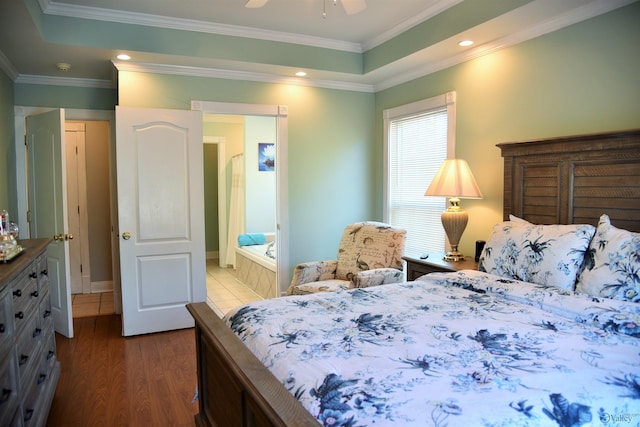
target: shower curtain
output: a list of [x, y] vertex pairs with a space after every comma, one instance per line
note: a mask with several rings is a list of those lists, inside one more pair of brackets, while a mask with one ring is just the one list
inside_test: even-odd
[[236, 257], [235, 248], [237, 244], [238, 235], [244, 233], [245, 215], [245, 205], [244, 201], [245, 197], [244, 178], [244, 158], [243, 154], [232, 156], [231, 163], [231, 172], [232, 176], [230, 198], [230, 204], [228, 230], [227, 250], [226, 259], [226, 264], [236, 267]]

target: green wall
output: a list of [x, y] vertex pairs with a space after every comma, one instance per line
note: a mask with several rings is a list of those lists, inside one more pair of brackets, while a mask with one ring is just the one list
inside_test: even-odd
[[14, 137], [14, 97], [13, 84], [11, 80], [4, 72], [0, 70], [0, 210], [7, 209], [10, 215], [15, 217], [17, 213], [16, 209], [17, 203], [16, 195], [15, 166], [11, 160], [15, 158], [13, 145]]
[[289, 243], [291, 270], [296, 263], [336, 257], [338, 243], [345, 224], [360, 220], [375, 219], [376, 205], [375, 171], [376, 165], [374, 138], [374, 94], [277, 84], [131, 72], [119, 72], [119, 101], [122, 106], [189, 109], [192, 100], [288, 106]]
[[[207, 252], [220, 251], [219, 240], [218, 190], [218, 183], [217, 148], [211, 144], [204, 144], [208, 149], [208, 155], [205, 151], [205, 219], [206, 241], [205, 243]], [[237, 118], [237, 121], [227, 122], [223, 123], [219, 122], [211, 121], [205, 117], [203, 129], [203, 136], [225, 137], [225, 155], [224, 164], [228, 165], [226, 172], [226, 186], [227, 202], [225, 205], [225, 215], [228, 219], [229, 211], [229, 204], [228, 200], [231, 189], [232, 178], [230, 164], [231, 158], [235, 155], [243, 152], [244, 138], [244, 119]], [[215, 164], [212, 157], [207, 161], [206, 156], [212, 156], [215, 151]]]
[[207, 252], [214, 252], [219, 250], [218, 215], [218, 200], [217, 196], [218, 192], [218, 175], [217, 177], [218, 170], [217, 166], [218, 160], [218, 151], [216, 146], [212, 144], [204, 144], [203, 148], [204, 156], [204, 189], [205, 195], [215, 195], [215, 197], [209, 196], [205, 196], [205, 247]]
[[97, 110], [113, 110], [117, 102], [117, 91], [114, 89], [44, 85], [28, 84], [22, 83], [20, 84], [15, 84], [15, 105], [23, 106], [40, 107], [71, 108]]
[[497, 143], [527, 140], [557, 136], [640, 128], [640, 2], [552, 33], [378, 93], [375, 100], [376, 137], [376, 200], [377, 216], [382, 216], [382, 202], [383, 110], [450, 91], [457, 91], [457, 156], [467, 160], [484, 195], [483, 200], [463, 200], [462, 205], [469, 211], [470, 221], [461, 242], [462, 253], [474, 254], [476, 240], [487, 239], [494, 224], [502, 220], [503, 163]]

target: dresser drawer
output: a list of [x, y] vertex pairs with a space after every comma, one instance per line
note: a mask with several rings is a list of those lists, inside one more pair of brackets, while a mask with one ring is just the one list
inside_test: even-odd
[[[51, 305], [51, 301], [48, 292], [45, 293], [45, 298], [41, 299], [38, 309], [38, 314], [40, 323], [43, 330], [45, 330], [49, 328], [53, 329], [53, 319]], [[53, 331], [52, 334], [53, 337]]]
[[54, 374], [53, 365], [50, 366], [47, 362], [44, 351], [41, 355], [37, 368], [34, 371], [36, 375], [29, 376], [27, 381], [24, 385], [23, 415], [23, 421], [25, 426], [37, 425], [41, 425], [46, 415], [46, 397], [52, 390], [54, 378]]
[[10, 295], [9, 289], [5, 288], [6, 289], [0, 289], [0, 360], [4, 360], [4, 353], [10, 346], [7, 344], [12, 340], [14, 329], [14, 324], [12, 302], [12, 298]]
[[44, 328], [44, 333], [42, 342], [41, 357], [42, 355], [41, 364], [41, 372], [46, 373], [50, 375], [53, 369], [56, 364], [57, 358], [55, 338], [55, 334], [53, 330], [53, 323], [48, 327]]
[[37, 310], [39, 300], [36, 281], [27, 276], [23, 276], [16, 281], [11, 288], [11, 290], [13, 297], [13, 307], [14, 321], [16, 333], [20, 334], [20, 332], [24, 326]]
[[48, 275], [47, 260], [45, 256], [40, 256], [36, 261], [36, 269], [38, 289], [40, 291], [47, 291], [49, 282]]
[[26, 377], [34, 371], [38, 365], [40, 360], [41, 343], [42, 329], [40, 328], [37, 316], [31, 316], [23, 331], [16, 337], [16, 354], [21, 383], [24, 384]]
[[15, 408], [13, 417], [9, 419], [7, 424], [2, 424], [3, 426], [12, 427], [24, 427], [24, 425], [22, 421], [22, 415], [19, 404], [18, 406], [17, 404]]
[[4, 358], [0, 362], [0, 426], [11, 425], [10, 421], [14, 416], [19, 404], [18, 393], [17, 363], [15, 353], [12, 348]]

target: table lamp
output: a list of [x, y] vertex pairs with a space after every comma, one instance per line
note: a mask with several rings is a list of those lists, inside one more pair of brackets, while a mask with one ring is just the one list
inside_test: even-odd
[[441, 215], [442, 224], [450, 244], [451, 248], [443, 258], [447, 261], [464, 261], [464, 255], [458, 251], [458, 244], [468, 222], [468, 214], [460, 205], [460, 198], [473, 198], [477, 199], [482, 198], [482, 194], [470, 169], [466, 161], [462, 159], [446, 159], [426, 191], [424, 196], [433, 196], [448, 197], [450, 205]]

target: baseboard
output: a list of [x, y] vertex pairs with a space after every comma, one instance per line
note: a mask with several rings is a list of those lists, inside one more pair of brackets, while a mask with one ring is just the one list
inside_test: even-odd
[[101, 281], [99, 282], [91, 282], [91, 293], [109, 292], [113, 291], [113, 282], [111, 281]]
[[209, 251], [207, 252], [206, 253], [206, 259], [219, 259], [219, 251]]

